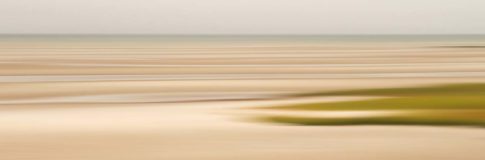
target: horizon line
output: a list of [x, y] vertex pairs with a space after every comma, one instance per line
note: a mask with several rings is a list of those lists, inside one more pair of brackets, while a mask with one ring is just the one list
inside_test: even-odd
[[365, 34], [325, 34], [166, 34], [158, 33], [154, 34], [142, 33], [108, 33], [110, 34], [104, 33], [0, 33], [0, 36], [485, 36], [485, 33], [451, 33], [446, 34], [442, 33], [418, 34], [399, 34], [383, 33], [369, 34], [371, 33]]

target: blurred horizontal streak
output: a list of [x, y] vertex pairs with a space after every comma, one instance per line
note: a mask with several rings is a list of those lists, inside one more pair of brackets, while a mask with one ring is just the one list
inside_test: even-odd
[[[380, 87], [387, 83], [395, 83], [401, 85], [407, 83], [417, 84], [427, 80], [437, 84], [447, 78], [447, 82], [464, 81], [472, 79], [479, 81], [485, 76], [485, 50], [481, 47], [485, 41], [485, 36], [265, 36], [137, 36], [4, 36], [0, 36], [0, 96], [3, 101], [18, 100], [62, 99], [63, 95], [68, 100], [86, 101], [96, 99], [109, 102], [142, 99], [149, 97], [150, 101], [165, 101], [175, 97], [192, 99], [205, 98], [210, 99], [236, 95], [245, 95], [245, 93], [227, 93], [232, 92], [271, 92], [275, 94], [286, 92], [302, 92], [340, 88], [365, 87]], [[370, 85], [361, 85], [365, 81], [375, 81]], [[165, 96], [157, 95], [172, 93], [176, 95]], [[221, 94], [213, 94], [208, 92], [221, 92]]]
[[4, 100], [0, 101], [0, 109], [2, 105], [9, 105], [24, 104], [22, 105], [35, 104], [123, 104], [146, 103], [177, 103], [200, 102], [220, 101], [257, 100], [276, 98], [278, 98], [281, 93], [265, 92], [189, 92], [173, 93], [159, 92], [157, 93], [137, 93], [115, 94], [101, 94], [79, 95], [63, 96], [65, 95], [56, 96], [10, 100]]
[[[370, 63], [338, 64], [278, 64], [101, 64], [79, 63], [62, 63], [52, 62], [54, 63], [44, 64], [47, 66], [51, 65], [68, 66], [103, 66], [126, 67], [189, 67], [193, 68], [208, 67], [214, 68], [221, 67], [226, 68], [245, 67], [249, 68], [266, 67], [385, 67], [389, 66], [406, 67], [406, 66], [410, 67], [433, 66], [468, 66], [473, 65], [479, 67], [485, 67], [485, 64], [480, 62], [473, 62], [453, 63], [449, 63], [445, 62], [441, 63], [437, 62], [437, 63], [384, 63]], [[5, 65], [14, 64], [21, 65], [29, 62], [0, 62], [0, 65]], [[33, 62], [32, 65], [37, 63]], [[41, 63], [36, 65], [42, 65]]]
[[129, 81], [138, 80], [162, 81], [185, 80], [247, 80], [270, 79], [330, 79], [353, 78], [451, 78], [456, 77], [460, 78], [477, 77], [485, 77], [485, 71], [483, 72], [433, 72], [399, 73], [365, 73], [343, 74], [195, 74], [173, 75], [166, 74], [162, 75], [61, 75], [21, 76], [0, 76], [0, 82], [52, 82], [75, 81]]

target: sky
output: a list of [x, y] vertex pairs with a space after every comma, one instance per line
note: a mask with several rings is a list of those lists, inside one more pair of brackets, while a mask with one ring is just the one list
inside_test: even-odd
[[485, 34], [485, 0], [0, 0], [0, 33], [5, 34], [149, 34]]

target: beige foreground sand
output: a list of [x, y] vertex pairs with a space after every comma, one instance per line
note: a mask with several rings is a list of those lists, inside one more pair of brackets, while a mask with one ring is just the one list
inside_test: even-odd
[[242, 102], [213, 102], [197, 103], [118, 105], [100, 105], [89, 107], [44, 108], [21, 110], [8, 110], [0, 112], [0, 155], [2, 160], [152, 160], [156, 159], [191, 160], [208, 159], [212, 160], [245, 159], [263, 160], [274, 159], [288, 160], [305, 159], [361, 160], [392, 159], [457, 160], [455, 159], [481, 160], [485, 158], [485, 130], [476, 128], [403, 127], [366, 126], [362, 127], [322, 127], [284, 126], [246, 121], [247, 116], [237, 114], [241, 107], [249, 107], [287, 103], [296, 103], [314, 101], [333, 101], [346, 100], [346, 98], [336, 98]]

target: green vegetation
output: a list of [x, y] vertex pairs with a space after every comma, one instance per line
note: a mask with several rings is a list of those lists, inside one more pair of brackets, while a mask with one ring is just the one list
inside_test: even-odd
[[294, 95], [298, 97], [319, 96], [427, 96], [455, 96], [464, 95], [462, 96], [478, 95], [485, 96], [485, 84], [481, 83], [474, 83], [472, 84], [460, 84], [444, 85], [428, 87], [422, 87], [400, 88], [371, 89], [356, 90], [344, 91], [322, 92], [316, 93], [311, 93]]
[[392, 97], [388, 98], [367, 100], [324, 103], [313, 103], [272, 107], [268, 109], [293, 110], [322, 111], [394, 111], [401, 112], [402, 114], [383, 116], [353, 117], [321, 117], [317, 118], [303, 117], [295, 117], [281, 116], [265, 117], [264, 120], [274, 122], [304, 125], [451, 125], [480, 126], [485, 127], [485, 84], [457, 84], [453, 85], [448, 85], [428, 87], [400, 88], [359, 90], [315, 93], [302, 95], [298, 96], [375, 96]]
[[342, 102], [326, 103], [313, 103], [294, 105], [283, 106], [273, 107], [270, 109], [300, 110], [309, 110], [332, 111], [350, 111], [367, 110], [365, 111], [374, 110], [431, 110], [452, 110], [475, 109], [485, 109], [485, 96], [477, 96], [472, 96], [423, 96], [413, 97], [393, 98], [375, 99], [371, 100], [351, 101]]
[[326, 125], [330, 126], [355, 125], [423, 125], [446, 126], [468, 126], [485, 127], [485, 120], [484, 116], [471, 118], [466, 116], [461, 117], [453, 116], [437, 116], [433, 114], [429, 115], [427, 118], [426, 115], [410, 115], [412, 114], [404, 116], [397, 116], [375, 117], [335, 118], [316, 118], [294, 117], [276, 116], [268, 117], [264, 117], [263, 120], [273, 122], [302, 125]]

